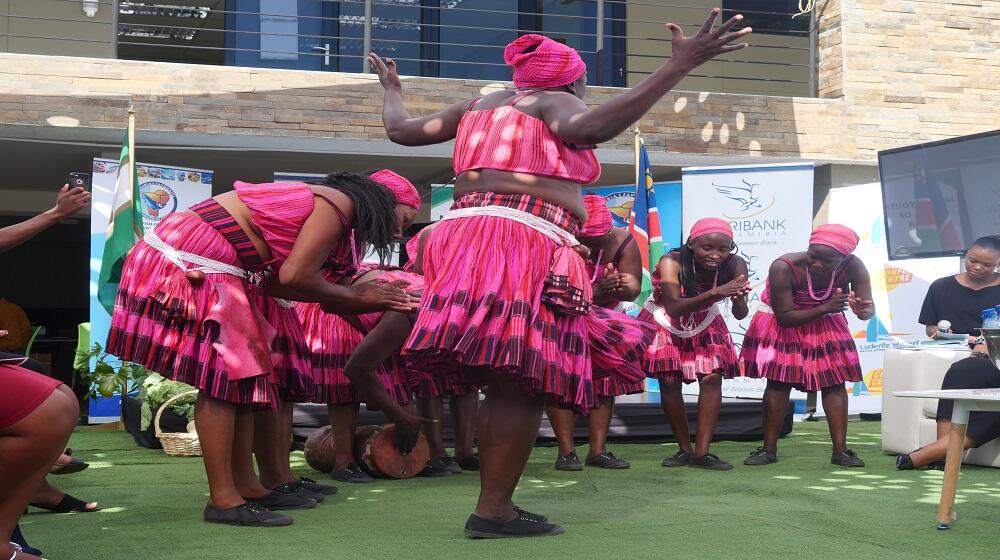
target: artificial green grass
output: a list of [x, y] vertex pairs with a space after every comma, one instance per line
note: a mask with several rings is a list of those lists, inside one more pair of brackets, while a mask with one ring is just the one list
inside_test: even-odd
[[[92, 463], [89, 471], [50, 480], [83, 500], [98, 500], [103, 508], [99, 513], [56, 515], [34, 510], [21, 521], [26, 536], [50, 558], [140, 559], [358, 559], [605, 558], [628, 559], [692, 557], [699, 558], [999, 558], [996, 536], [1000, 527], [1000, 470], [964, 466], [959, 489], [959, 520], [950, 531], [934, 530], [941, 471], [895, 471], [892, 456], [881, 455], [878, 422], [850, 422], [850, 445], [870, 466], [851, 470], [829, 465], [829, 443], [825, 422], [796, 424], [793, 434], [780, 442], [779, 464], [746, 468], [741, 462], [755, 443], [720, 442], [712, 450], [738, 467], [730, 472], [711, 472], [690, 468], [663, 469], [659, 461], [677, 451], [674, 444], [611, 445], [609, 449], [631, 461], [632, 469], [617, 472], [589, 468], [575, 474], [552, 470], [556, 448], [536, 448], [515, 496], [516, 503], [566, 526], [566, 533], [555, 537], [485, 541], [465, 540], [461, 530], [479, 492], [476, 473], [429, 479], [422, 478], [365, 485], [340, 485], [340, 493], [312, 510], [291, 512], [296, 524], [285, 528], [263, 529], [220, 526], [200, 521], [207, 489], [200, 459], [166, 457], [162, 452], [136, 448], [127, 434], [79, 429], [70, 442], [76, 454]], [[299, 474], [322, 479], [295, 452], [292, 460]]]

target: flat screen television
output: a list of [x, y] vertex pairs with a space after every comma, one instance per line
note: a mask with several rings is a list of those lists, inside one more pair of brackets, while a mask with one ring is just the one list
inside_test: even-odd
[[961, 255], [974, 240], [985, 236], [1000, 235], [1000, 130], [963, 137], [882, 151], [878, 155], [885, 218], [888, 255], [890, 260]]

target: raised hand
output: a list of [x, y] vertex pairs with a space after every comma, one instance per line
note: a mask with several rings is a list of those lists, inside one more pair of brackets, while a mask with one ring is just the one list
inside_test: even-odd
[[719, 55], [749, 47], [747, 43], [732, 44], [736, 40], [744, 37], [752, 32], [751, 28], [747, 27], [735, 32], [728, 31], [743, 19], [742, 15], [737, 14], [717, 28], [712, 29], [720, 12], [719, 8], [713, 8], [704, 24], [694, 36], [686, 37], [681, 27], [673, 23], [667, 23], [666, 27], [672, 32], [672, 61], [679, 64], [689, 71]]
[[737, 298], [745, 295], [748, 285], [746, 276], [741, 274], [741, 275], [720, 286], [713, 289], [717, 298]]
[[87, 206], [90, 202], [92, 194], [82, 187], [77, 187], [70, 189], [68, 184], [64, 184], [58, 194], [56, 203], [51, 212], [61, 217], [70, 217]]
[[368, 62], [378, 75], [380, 82], [384, 89], [401, 89], [401, 82], [396, 69], [396, 64], [394, 60], [390, 58], [383, 60], [372, 51], [367, 58]]

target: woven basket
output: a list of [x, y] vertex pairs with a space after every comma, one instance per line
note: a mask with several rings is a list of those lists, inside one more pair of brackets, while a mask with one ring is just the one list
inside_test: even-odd
[[160, 425], [160, 420], [164, 410], [166, 410], [170, 403], [182, 397], [192, 394], [197, 394], [199, 390], [191, 390], [177, 395], [167, 400], [158, 410], [154, 419], [154, 428], [156, 437], [160, 440], [164, 451], [167, 455], [176, 456], [201, 456], [202, 453], [200, 443], [197, 433], [193, 434], [186, 432], [170, 432], [166, 433], [162, 432]]

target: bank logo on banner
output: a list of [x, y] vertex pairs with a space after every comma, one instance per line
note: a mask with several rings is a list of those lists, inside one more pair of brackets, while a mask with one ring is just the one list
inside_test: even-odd
[[773, 194], [766, 194], [764, 202], [761, 201], [760, 184], [741, 179], [739, 185], [711, 182], [717, 192], [729, 200], [739, 205], [738, 210], [734, 213], [723, 212], [724, 217], [731, 219], [744, 219], [767, 211], [776, 202]]

